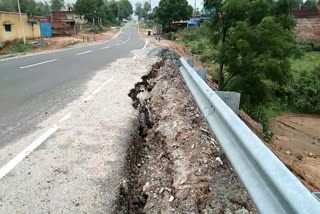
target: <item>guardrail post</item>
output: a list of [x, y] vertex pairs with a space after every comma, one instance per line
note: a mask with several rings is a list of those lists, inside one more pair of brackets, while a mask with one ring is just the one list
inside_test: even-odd
[[185, 59], [190, 66], [193, 67], [194, 67], [194, 58], [192, 57], [185, 57]]
[[207, 74], [207, 70], [204, 68], [195, 68], [195, 70], [200, 77], [206, 82], [207, 80], [206, 76]]
[[218, 96], [230, 107], [235, 114], [238, 114], [239, 111], [240, 101], [241, 94], [239, 93], [233, 92], [215, 91]]

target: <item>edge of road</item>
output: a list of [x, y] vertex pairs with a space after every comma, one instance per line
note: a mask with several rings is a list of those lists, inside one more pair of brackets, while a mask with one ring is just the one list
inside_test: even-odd
[[91, 42], [89, 44], [85, 44], [80, 46], [70, 47], [53, 50], [44, 50], [37, 53], [28, 53], [15, 55], [6, 57], [6, 55], [4, 55], [4, 59], [0, 57], [0, 62], [5, 61], [21, 58], [29, 57], [34, 56], [53, 53], [59, 52], [76, 49], [98, 45], [106, 43], [115, 39], [121, 34], [123, 29], [127, 24], [126, 25], [120, 28], [119, 32], [110, 39], [101, 41]]

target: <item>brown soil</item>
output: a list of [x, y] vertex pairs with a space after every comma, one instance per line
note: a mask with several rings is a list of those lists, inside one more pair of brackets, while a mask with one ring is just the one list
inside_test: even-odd
[[282, 161], [301, 181], [311, 192], [320, 192], [320, 126], [320, 116], [316, 115], [292, 114], [286, 114], [278, 117], [273, 121], [271, 130], [274, 135], [269, 146], [271, 149]]
[[255, 209], [251, 202], [245, 189], [239, 181], [234, 171], [226, 159], [222, 158], [223, 164], [215, 159], [219, 156], [219, 145], [209, 130], [207, 124], [185, 86], [175, 64], [171, 60], [161, 62], [154, 66], [151, 73], [131, 91], [130, 95], [134, 100], [134, 106], [140, 111], [140, 141], [135, 143], [137, 155], [133, 164], [129, 192], [129, 213], [210, 213], [215, 214], [232, 213], [241, 209], [245, 212], [256, 213]]

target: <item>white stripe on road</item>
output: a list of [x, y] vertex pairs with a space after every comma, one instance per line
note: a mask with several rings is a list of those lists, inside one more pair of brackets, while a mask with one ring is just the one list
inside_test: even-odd
[[33, 151], [38, 147], [48, 138], [59, 129], [56, 123], [55, 125], [42, 135], [36, 140], [32, 143], [20, 153], [13, 159], [7, 164], [2, 168], [0, 170], [0, 179], [1, 179], [5, 176], [16, 166]]
[[71, 116], [72, 112], [69, 113], [59, 120], [59, 124], [60, 123], [67, 120], [71, 118]]
[[143, 48], [143, 50], [147, 47], [148, 43], [147, 39], [145, 45]]
[[93, 52], [93, 50], [88, 51], [75, 54], [77, 55], [82, 55], [87, 54]]
[[100, 48], [103, 49], [109, 49], [110, 47], [111, 46], [107, 46], [107, 47]]
[[136, 54], [133, 58], [134, 61], [137, 57]]
[[23, 69], [32, 67], [44, 64], [56, 61], [58, 59], [52, 59], [54, 60], [50, 60], [38, 63], [26, 66], [20, 67], [20, 69]]
[[8, 163], [3, 167], [0, 170], [0, 179], [1, 179], [5, 176], [13, 169], [24, 159], [36, 149], [47, 139], [59, 129], [58, 125], [59, 124], [62, 122], [67, 120], [70, 119], [72, 113], [71, 112], [69, 113], [59, 120], [60, 121], [56, 124], [37, 139], [34, 141], [27, 147], [15, 157]]
[[113, 80], [113, 77], [111, 78], [105, 82], [91, 93], [89, 96], [84, 99], [84, 102], [86, 102], [90, 101], [93, 97], [93, 95], [94, 95], [101, 91], [102, 88], [107, 84]]

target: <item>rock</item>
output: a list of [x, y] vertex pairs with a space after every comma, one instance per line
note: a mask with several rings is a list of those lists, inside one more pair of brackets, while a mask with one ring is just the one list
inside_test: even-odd
[[170, 195], [169, 202], [171, 202], [175, 199], [173, 198], [175, 197], [171, 196]]
[[159, 194], [162, 194], [164, 191], [164, 187], [161, 187], [159, 191]]
[[289, 155], [293, 154], [289, 151], [284, 152], [288, 155]]
[[308, 155], [309, 157], [313, 157], [314, 156], [313, 153], [309, 153]]
[[184, 178], [180, 181], [180, 185], [182, 185], [186, 183], [187, 179], [188, 178]]
[[149, 182], [145, 182], [147, 183], [143, 186], [143, 192], [146, 192], [149, 188], [151, 186]]
[[220, 157], [218, 157], [217, 156], [216, 161], [218, 165], [218, 166], [222, 166], [223, 164], [223, 163]]
[[235, 214], [249, 214], [249, 211], [243, 208], [241, 209], [240, 209], [236, 211], [235, 210]]
[[165, 187], [165, 190], [169, 192], [170, 194], [172, 191], [172, 189], [167, 187]]
[[303, 155], [299, 154], [297, 154], [297, 159], [301, 160], [302, 162], [303, 158]]

